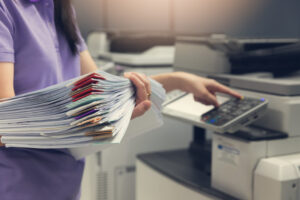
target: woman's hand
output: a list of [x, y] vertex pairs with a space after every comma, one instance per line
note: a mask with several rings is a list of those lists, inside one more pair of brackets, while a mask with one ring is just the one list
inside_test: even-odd
[[167, 92], [177, 89], [179, 89], [193, 94], [195, 100], [200, 102], [206, 105], [210, 105], [219, 106], [216, 96], [217, 92], [228, 94], [237, 98], [242, 98], [242, 96], [236, 92], [223, 85], [219, 83], [214, 80], [201, 77], [189, 73], [183, 72], [174, 72], [170, 73], [155, 75], [151, 77], [155, 80], [161, 83]]
[[133, 119], [144, 114], [146, 111], [150, 109], [151, 105], [151, 101], [149, 100], [151, 93], [151, 87], [150, 82], [147, 77], [143, 74], [132, 72], [126, 72], [128, 73], [124, 73], [124, 77], [130, 79], [130, 80], [136, 88], [136, 105], [133, 111], [132, 118]]
[[192, 93], [194, 96], [195, 101], [201, 102], [202, 103], [206, 105], [213, 105], [217, 107], [219, 106], [219, 104], [216, 97], [216, 93], [218, 92], [227, 94], [237, 98], [242, 98], [242, 96], [238, 93], [221, 84], [216, 81], [215, 80], [201, 77], [191, 74], [182, 72], [178, 72], [182, 80], [182, 90]]

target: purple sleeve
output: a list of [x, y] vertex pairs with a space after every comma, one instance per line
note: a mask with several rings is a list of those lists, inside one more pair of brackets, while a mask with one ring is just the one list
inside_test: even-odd
[[5, 11], [5, 7], [4, 6], [0, 4], [0, 62], [11, 62], [13, 63], [15, 61], [14, 54], [13, 32], [13, 23], [11, 19], [8, 15], [8, 12]]

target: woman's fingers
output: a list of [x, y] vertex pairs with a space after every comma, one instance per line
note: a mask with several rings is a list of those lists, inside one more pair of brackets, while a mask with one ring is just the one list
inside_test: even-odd
[[213, 82], [208, 86], [208, 89], [212, 92], [218, 92], [227, 94], [237, 98], [243, 98], [241, 97], [243, 96], [238, 93], [223, 85], [215, 81], [211, 81]]
[[146, 75], [139, 73], [132, 73], [135, 75], [140, 78], [140, 80], [144, 83], [147, 93], [147, 97], [149, 100], [149, 98], [151, 94], [151, 86], [150, 81], [147, 77]]
[[210, 104], [207, 100], [203, 99], [198, 98], [200, 97], [195, 97], [194, 95], [194, 100], [201, 103], [205, 105], [210, 105]]
[[206, 90], [202, 92], [199, 96], [195, 96], [194, 98], [195, 100], [200, 102], [206, 105], [215, 105], [213, 106], [218, 107], [219, 105], [219, 104], [215, 95], [212, 94], [208, 91]]
[[133, 111], [132, 115], [132, 119], [138, 117], [142, 115], [148, 110], [150, 109], [151, 105], [151, 101], [148, 100], [149, 96], [151, 93], [151, 89], [150, 82], [146, 76], [142, 74], [130, 72], [131, 73], [124, 73], [124, 77], [125, 77], [131, 80], [131, 81], [136, 88], [136, 105]]
[[140, 78], [133, 73], [125, 73], [124, 75], [125, 77], [130, 79], [135, 87], [136, 87], [137, 91], [137, 96], [136, 101], [137, 101], [136, 103], [138, 104], [143, 101], [148, 99], [147, 94], [146, 87], [144, 83], [140, 79]]
[[145, 101], [144, 101], [140, 103], [135, 107], [132, 115], [132, 119], [133, 119], [142, 115], [148, 110], [150, 109], [151, 105], [151, 101], [147, 100]]

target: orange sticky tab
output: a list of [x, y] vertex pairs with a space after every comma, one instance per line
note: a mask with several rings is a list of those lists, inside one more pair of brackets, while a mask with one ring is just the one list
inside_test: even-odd
[[76, 125], [80, 126], [87, 123], [93, 123], [91, 124], [101, 121], [102, 117], [94, 117], [96, 118], [92, 118], [79, 123]]

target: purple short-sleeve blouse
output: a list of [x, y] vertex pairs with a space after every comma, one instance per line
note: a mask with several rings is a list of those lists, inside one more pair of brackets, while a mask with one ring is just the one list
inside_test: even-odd
[[[80, 75], [80, 60], [79, 55], [72, 55], [66, 40], [64, 36], [56, 31], [54, 20], [54, 7], [53, 0], [0, 0], [0, 62], [10, 62], [14, 63], [14, 87], [16, 95], [44, 88], [46, 87]], [[82, 161], [77, 161], [65, 150], [43, 150], [8, 148], [0, 148], [0, 198], [4, 200], [66, 200], [79, 198], [78, 196], [84, 164]], [[81, 43], [78, 47], [81, 52], [86, 49], [85, 44], [81, 37]]]

